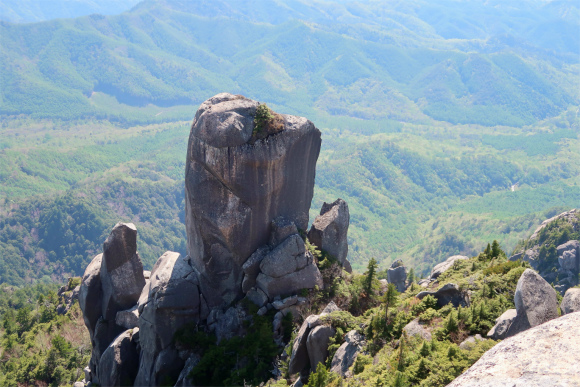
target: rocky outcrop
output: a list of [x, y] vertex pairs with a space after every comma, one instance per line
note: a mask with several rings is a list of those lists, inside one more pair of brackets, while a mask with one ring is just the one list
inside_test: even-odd
[[580, 362], [580, 313], [572, 313], [537, 326], [501, 342], [488, 351], [472, 366], [464, 373], [446, 387], [559, 387], [580, 385], [580, 376], [578, 372], [578, 362]]
[[[80, 285], [74, 285], [74, 283], [73, 278], [69, 278], [67, 285], [61, 287], [57, 293], [57, 295], [59, 298], [59, 304], [57, 307], [57, 313], [60, 315], [65, 315], [70, 309], [75, 301], [78, 301], [79, 297], [80, 289]], [[74, 280], [78, 280], [78, 277], [75, 277]]]
[[398, 292], [403, 292], [407, 289], [406, 283], [407, 277], [407, 273], [406, 269], [401, 260], [397, 260], [392, 263], [390, 267], [387, 271], [387, 279], [388, 283], [393, 283], [397, 288]]
[[359, 334], [356, 330], [351, 330], [345, 337], [345, 341], [338, 349], [333, 357], [331, 364], [331, 371], [340, 375], [343, 377], [347, 377], [351, 376], [349, 369], [354, 363], [358, 355], [362, 350], [365, 344], [365, 339], [363, 335]]
[[[267, 136], [259, 135], [260, 129], [255, 127], [254, 120], [258, 102], [239, 96], [223, 93], [210, 98], [201, 105], [192, 124], [187, 153], [185, 185], [186, 221], [188, 253], [192, 264], [200, 274], [200, 286], [210, 308], [227, 304], [242, 298], [243, 265], [257, 249], [269, 243], [273, 220], [281, 216], [295, 224], [298, 229], [306, 230], [308, 223], [308, 213], [313, 193], [316, 162], [319, 154], [321, 141], [320, 132], [310, 121], [300, 117], [274, 114], [280, 128]], [[311, 271], [285, 280], [289, 283], [294, 283], [312, 274]]]
[[560, 307], [563, 315], [580, 311], [580, 288], [571, 288], [566, 291]]
[[496, 320], [496, 325], [488, 332], [487, 336], [494, 340], [501, 340], [507, 338], [507, 333], [512, 323], [516, 317], [517, 313], [516, 309], [510, 309], [506, 311], [500, 316]]
[[573, 223], [577, 221], [577, 214], [578, 214], [576, 209], [572, 209], [572, 210], [559, 214], [542, 222], [540, 226], [535, 230], [530, 239], [537, 239], [542, 229], [546, 227], [550, 223], [556, 220], [564, 220], [569, 223]]
[[443, 262], [436, 265], [432, 270], [429, 278], [431, 281], [435, 280], [442, 274], [451, 268], [457, 260], [462, 260], [469, 259], [469, 257], [460, 255], [456, 255], [448, 258]]
[[336, 334], [336, 330], [330, 326], [318, 326], [313, 328], [306, 340], [306, 344], [311, 370], [316, 370], [317, 365], [325, 361], [328, 355], [328, 346], [331, 338]]
[[336, 259], [339, 264], [344, 267], [347, 272], [352, 273], [352, 268], [349, 261], [347, 260], [348, 248], [347, 234], [350, 220], [348, 204], [343, 200], [339, 198], [334, 203], [324, 203], [318, 216], [317, 216], [308, 233], [308, 238], [310, 242], [321, 250], [329, 254]]
[[428, 295], [431, 295], [437, 299], [437, 304], [440, 308], [450, 303], [455, 307], [463, 306], [464, 307], [469, 305], [469, 299], [468, 295], [461, 291], [456, 284], [448, 283], [438, 290], [434, 292], [432, 291], [422, 291], [416, 295], [417, 298], [422, 299]]
[[103, 253], [96, 256], [86, 269], [80, 285], [79, 296], [79, 303], [83, 312], [83, 317], [90, 334], [93, 348], [89, 368], [90, 381], [100, 384], [99, 376], [103, 373], [99, 372], [99, 363], [107, 348], [126, 328], [116, 323], [117, 313], [134, 307], [138, 300], [145, 281], [142, 264], [136, 249], [137, 231], [134, 225], [130, 223], [118, 223], [113, 229], [104, 244]]
[[526, 269], [518, 281], [515, 292], [514, 299], [517, 314], [509, 328], [506, 337], [510, 337], [523, 331], [541, 324], [545, 322], [558, 317], [558, 305], [556, 292], [541, 276], [531, 269]]

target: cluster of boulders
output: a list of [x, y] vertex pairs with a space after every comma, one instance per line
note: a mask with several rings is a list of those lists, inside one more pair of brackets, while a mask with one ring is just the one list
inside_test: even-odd
[[514, 297], [514, 302], [517, 309], [511, 309], [502, 314], [496, 321], [496, 325], [488, 332], [488, 336], [494, 339], [503, 339], [507, 338], [558, 317], [558, 302], [556, 292], [538, 273], [531, 269], [526, 269], [518, 281]]
[[[301, 327], [292, 345], [292, 351], [290, 359], [288, 372], [291, 374], [299, 373], [300, 376], [293, 387], [299, 387], [306, 383], [311, 372], [315, 371], [319, 363], [324, 363], [327, 359], [330, 340], [336, 334], [336, 330], [328, 322], [324, 323], [322, 317], [340, 309], [331, 301], [319, 315], [311, 315], [306, 318]], [[349, 371], [365, 343], [364, 336], [354, 330], [347, 333], [345, 337], [345, 342], [338, 348], [333, 357], [331, 363], [331, 371], [341, 375], [343, 377], [350, 376]]]
[[[173, 379], [180, 386], [191, 385], [188, 374], [200, 360], [200, 354], [177, 348], [173, 337], [181, 329], [196, 329], [215, 333], [218, 341], [244, 334], [244, 325], [252, 321], [242, 300], [257, 304], [259, 316], [276, 309], [272, 326], [279, 339], [283, 336], [283, 317], [289, 314], [298, 319], [306, 299], [299, 296], [304, 290], [324, 286], [315, 256], [304, 241], [307, 234], [312, 245], [349, 271], [347, 234], [349, 222], [348, 204], [341, 199], [323, 205], [308, 233], [308, 214], [313, 194], [316, 162], [320, 151], [320, 131], [306, 118], [276, 114], [276, 129], [260, 133], [253, 120], [260, 103], [241, 96], [223, 93], [211, 98], [201, 105], [192, 124], [187, 153], [185, 180], [185, 207], [188, 256], [169, 251], [159, 258], [150, 272], [144, 271], [137, 249], [137, 230], [133, 224], [118, 223], [105, 242], [103, 254], [96, 256], [86, 269], [79, 292], [80, 303], [93, 345], [92, 357], [86, 371], [85, 383], [111, 386], [126, 385], [155, 386]], [[313, 361], [326, 355], [312, 352], [327, 332], [321, 326], [307, 343]]]
[[68, 283], [60, 288], [57, 293], [59, 299], [59, 303], [56, 310], [59, 315], [65, 315], [71, 308], [74, 302], [78, 300], [80, 289], [80, 284], [76, 282], [80, 279], [77, 277], [73, 277], [68, 279]]

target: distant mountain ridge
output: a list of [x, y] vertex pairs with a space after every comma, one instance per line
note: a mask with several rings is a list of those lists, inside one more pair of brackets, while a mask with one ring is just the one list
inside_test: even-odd
[[[0, 115], [30, 114], [36, 117], [78, 118], [93, 117], [123, 120], [144, 120], [110, 108], [120, 103], [135, 107], [151, 104], [163, 107], [196, 104], [223, 90], [243, 94], [281, 106], [293, 113], [312, 116], [318, 113], [345, 115], [355, 114], [348, 107], [356, 104], [363, 108], [355, 116], [365, 119], [392, 119], [405, 121], [430, 118], [455, 123], [520, 126], [556, 115], [578, 101], [578, 50], [580, 23], [572, 15], [579, 14], [578, 6], [571, 2], [546, 3], [533, 1], [504, 3], [454, 2], [440, 1], [434, 3], [415, 0], [396, 5], [375, 3], [276, 1], [238, 2], [210, 1], [145, 1], [124, 14], [106, 17], [93, 15], [70, 20], [55, 20], [36, 24], [16, 25], [1, 22], [3, 71]], [[402, 109], [378, 109], [373, 105], [391, 106], [394, 99]], [[168, 116], [147, 115], [148, 121], [163, 120]], [[420, 117], [400, 112], [420, 110]], [[185, 112], [179, 112], [179, 119], [189, 119]], [[348, 103], [332, 96], [351, 98]], [[369, 87], [379, 93], [365, 93]], [[104, 100], [111, 95], [117, 100]]]
[[0, 4], [0, 20], [15, 23], [24, 23], [37, 22], [59, 18], [72, 18], [96, 13], [107, 15], [114, 15], [128, 10], [141, 0], [32, 0], [3, 0]]

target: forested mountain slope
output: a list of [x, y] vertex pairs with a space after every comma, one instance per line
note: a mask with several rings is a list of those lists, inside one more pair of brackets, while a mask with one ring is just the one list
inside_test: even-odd
[[[578, 7], [573, 2], [547, 3], [534, 1], [501, 3], [412, 1], [395, 5], [388, 3], [340, 3], [285, 1], [230, 2], [146, 1], [127, 13], [107, 17], [93, 15], [70, 20], [57, 20], [25, 25], [1, 23], [3, 72], [1, 113], [65, 118], [94, 117], [136, 121], [188, 118], [188, 111], [175, 106], [196, 104], [223, 90], [244, 94], [310, 117], [320, 114], [343, 115], [367, 119], [391, 119], [423, 122], [429, 117], [450, 122], [521, 126], [555, 115], [578, 101], [578, 35], [569, 32], [578, 31]], [[116, 101], [139, 108], [151, 104], [169, 109], [115, 111]]]

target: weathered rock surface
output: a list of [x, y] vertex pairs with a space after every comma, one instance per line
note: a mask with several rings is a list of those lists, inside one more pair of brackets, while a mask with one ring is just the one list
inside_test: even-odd
[[102, 287], [100, 279], [100, 271], [102, 259], [102, 254], [95, 256], [89, 265], [88, 265], [82, 278], [79, 296], [79, 304], [83, 313], [83, 318], [91, 336], [92, 337], [98, 321], [102, 314]]
[[542, 222], [540, 226], [536, 229], [530, 238], [531, 239], [537, 239], [541, 230], [547, 226], [547, 225], [553, 221], [561, 219], [567, 220], [569, 223], [573, 223], [576, 219], [577, 211], [576, 209], [572, 209], [572, 210], [564, 212], [546, 220]]
[[192, 354], [186, 361], [182, 371], [181, 372], [175, 385], [175, 387], [194, 387], [194, 383], [189, 377], [189, 375], [193, 369], [199, 362], [202, 358], [197, 354]]
[[430, 276], [430, 280], [434, 280], [436, 279], [442, 274], [451, 268], [455, 262], [455, 261], [460, 260], [469, 259], [469, 257], [460, 255], [455, 255], [448, 258], [443, 262], [436, 265], [432, 270]]
[[330, 338], [336, 334], [336, 330], [329, 326], [317, 326], [309, 333], [306, 344], [311, 370], [316, 370], [317, 364], [325, 361], [328, 355], [328, 347]]
[[137, 309], [138, 305], [136, 305], [131, 308], [127, 310], [117, 312], [115, 320], [115, 323], [119, 326], [129, 329], [135, 328], [139, 326], [139, 313]]
[[312, 254], [306, 250], [304, 242], [298, 233], [290, 236], [274, 249], [263, 257], [260, 263], [260, 272], [257, 277], [256, 282], [256, 287], [260, 289], [272, 300], [276, 297], [294, 294], [300, 290], [306, 288], [312, 288], [323, 285], [321, 274], [315, 263]]
[[556, 292], [541, 276], [531, 269], [526, 269], [518, 281], [514, 298], [517, 314], [507, 332], [505, 337], [510, 337], [530, 328], [544, 323], [545, 322], [558, 317], [558, 305]]
[[469, 299], [467, 295], [462, 292], [456, 284], [448, 283], [438, 290], [434, 292], [432, 291], [423, 291], [417, 294], [416, 298], [423, 299], [426, 295], [431, 295], [437, 299], [438, 306], [442, 307], [450, 303], [455, 307], [464, 306], [464, 307], [469, 305]]
[[102, 355], [99, 364], [98, 375], [98, 379], [101, 385], [106, 386], [128, 386], [133, 385], [136, 376], [139, 363], [139, 354], [137, 350], [137, 344], [133, 339], [133, 335], [138, 332], [138, 329], [134, 330], [128, 330], [119, 335], [108, 347]]
[[300, 229], [305, 230], [308, 224], [308, 213], [313, 193], [316, 161], [319, 155], [321, 139], [319, 130], [306, 118], [284, 115], [277, 116], [283, 126], [282, 130], [263, 139], [253, 142], [254, 116], [259, 103], [243, 97], [224, 93], [215, 96], [204, 102], [197, 111], [190, 133], [186, 163], [185, 191], [186, 195], [186, 225], [188, 240], [188, 251], [192, 264], [200, 274], [200, 285], [209, 307], [228, 304], [242, 297], [242, 265], [259, 247], [269, 243], [273, 220], [281, 216], [293, 223]]
[[510, 309], [505, 311], [501, 316], [496, 319], [496, 324], [487, 334], [487, 336], [494, 340], [500, 340], [504, 339], [507, 335], [508, 330], [512, 323], [516, 317], [517, 313], [516, 309]]
[[354, 363], [358, 355], [364, 346], [365, 342], [365, 338], [355, 330], [348, 332], [345, 338], [345, 342], [339, 347], [334, 356], [331, 363], [331, 371], [341, 375], [343, 377], [351, 377], [349, 369]]
[[310, 242], [336, 259], [340, 265], [344, 267], [347, 272], [352, 273], [352, 267], [347, 259], [348, 249], [348, 245], [347, 236], [350, 218], [348, 204], [343, 200], [339, 198], [334, 203], [324, 203], [319, 216], [317, 216], [308, 233], [308, 238]]
[[430, 341], [432, 336], [431, 333], [432, 328], [426, 328], [424, 323], [422, 323], [418, 317], [406, 325], [402, 330], [409, 336], [417, 336], [421, 337], [425, 340]]
[[404, 292], [406, 289], [406, 285], [407, 273], [406, 269], [401, 260], [396, 260], [387, 271], [387, 279], [389, 283], [393, 283], [397, 288], [398, 292]]
[[[292, 347], [292, 351], [289, 364], [289, 374], [301, 373], [305, 378], [309, 373], [311, 364], [318, 364], [319, 361], [325, 361], [327, 354], [328, 339], [334, 334], [327, 337], [334, 330], [330, 327], [323, 327], [325, 329], [317, 330], [314, 337], [310, 339], [311, 343], [307, 344], [311, 333], [318, 327], [322, 327], [320, 317], [331, 313], [334, 311], [340, 310], [333, 301], [324, 308], [320, 315], [311, 315], [306, 318], [301, 327], [295, 339]], [[322, 349], [324, 341], [326, 344], [326, 352]], [[310, 356], [312, 353], [312, 359]]]
[[153, 268], [148, 286], [144, 288], [138, 306], [139, 316], [141, 356], [138, 373], [135, 384], [141, 386], [151, 386], [160, 384], [162, 376], [178, 377], [183, 362], [178, 359], [177, 352], [171, 346], [175, 334], [184, 324], [198, 322], [201, 304], [200, 299], [198, 275], [185, 259], [175, 252], [166, 252], [159, 259]]
[[566, 291], [560, 307], [563, 315], [580, 311], [580, 288], [571, 288]]
[[577, 275], [579, 271], [580, 251], [580, 245], [579, 241], [575, 240], [571, 240], [557, 247], [558, 261], [561, 268], [569, 271]]
[[580, 360], [580, 313], [572, 313], [537, 326], [501, 342], [484, 354], [473, 366], [446, 387], [561, 387], [580, 386], [580, 373], [578, 373], [578, 364]]
[[103, 291], [102, 314], [106, 320], [114, 320], [117, 312], [132, 307], [138, 300], [145, 283], [142, 264], [137, 251], [137, 231], [133, 223], [117, 223], [104, 243], [100, 277]]

